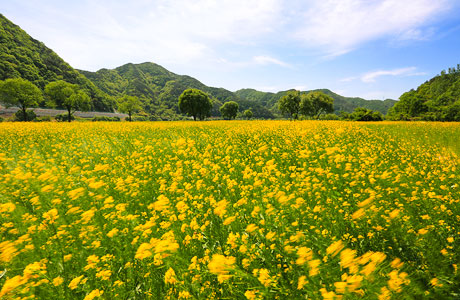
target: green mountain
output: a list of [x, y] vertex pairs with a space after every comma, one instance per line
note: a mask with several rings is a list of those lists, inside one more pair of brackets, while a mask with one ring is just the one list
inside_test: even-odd
[[39, 41], [35, 40], [19, 27], [0, 14], [0, 80], [11, 78], [22, 78], [32, 82], [43, 90], [47, 83], [61, 79], [71, 83], [78, 84], [81, 88], [85, 90], [92, 100], [94, 110], [103, 111], [112, 111], [114, 107], [114, 102], [110, 97], [103, 93], [92, 83], [84, 76], [74, 69], [63, 60], [54, 52]]
[[411, 90], [405, 93], [400, 97], [400, 101], [390, 110], [390, 118], [398, 120], [419, 119], [437, 121], [460, 121], [460, 64], [455, 68], [450, 68], [447, 72], [445, 71], [419, 86], [416, 90]]
[[[315, 91], [320, 91], [330, 96], [334, 99], [334, 107], [335, 113], [339, 113], [341, 111], [349, 112], [349, 113], [353, 112], [355, 108], [362, 107], [380, 112], [386, 115], [388, 111], [397, 101], [389, 99], [383, 101], [379, 100], [367, 100], [356, 97], [345, 97], [337, 94], [327, 89], [312, 90]], [[277, 111], [276, 105], [278, 100], [282, 97], [287, 94], [288, 91], [283, 91], [275, 93], [263, 92], [252, 89], [242, 89], [235, 92], [236, 95], [240, 97], [260, 104], [271, 109], [273, 111]], [[306, 93], [311, 91], [305, 91]]]
[[96, 72], [92, 72], [79, 70], [84, 75], [103, 91], [112, 96], [117, 97], [126, 94], [139, 97], [143, 104], [145, 112], [163, 118], [170, 118], [176, 114], [179, 114], [178, 105], [178, 98], [183, 91], [189, 88], [194, 88], [199, 89], [209, 94], [214, 102], [214, 107], [212, 115], [217, 116], [221, 114], [218, 109], [224, 102], [231, 101], [236, 101], [240, 106], [240, 111], [251, 108], [256, 118], [274, 118], [273, 114], [261, 104], [252, 102], [241, 98], [226, 89], [211, 87], [205, 85], [196, 79], [185, 75], [178, 75], [169, 71], [161, 66], [147, 61], [146, 63], [136, 64], [129, 63], [111, 70], [107, 69], [102, 69]]

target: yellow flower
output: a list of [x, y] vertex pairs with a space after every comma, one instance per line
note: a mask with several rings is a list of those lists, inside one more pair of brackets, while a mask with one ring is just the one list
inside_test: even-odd
[[308, 282], [306, 279], [306, 276], [304, 275], [302, 276], [300, 276], [298, 280], [298, 282], [297, 289], [299, 290], [303, 288]]
[[218, 215], [219, 217], [223, 218], [223, 217], [226, 213], [226, 207], [228, 204], [228, 203], [225, 199], [216, 203], [216, 206], [214, 210], [214, 214]]
[[72, 257], [72, 254], [67, 254], [69, 255], [64, 255], [64, 256], [63, 259], [64, 257], [64, 262], [65, 262], [69, 261]]
[[63, 278], [59, 276], [55, 278], [54, 277], [53, 282], [52, 280], [54, 286], [58, 286], [62, 284], [64, 280], [63, 279]]
[[162, 253], [168, 251], [172, 252], [176, 251], [179, 247], [179, 244], [174, 241], [170, 240], [162, 240], [158, 242], [155, 247], [155, 253]]
[[27, 282], [27, 279], [24, 279], [22, 276], [18, 275], [16, 276], [15, 276], [6, 280], [3, 285], [2, 289], [0, 291], [0, 298], [8, 294], [18, 287], [22, 285]]
[[96, 273], [96, 277], [101, 279], [102, 280], [109, 280], [112, 273], [110, 270], [103, 270]]
[[169, 268], [166, 272], [165, 274], [164, 281], [167, 284], [175, 284], [177, 281], [175, 271], [171, 268]]
[[211, 260], [208, 264], [208, 268], [210, 272], [216, 275], [218, 275], [218, 279], [221, 283], [226, 280], [230, 278], [229, 271], [231, 271], [234, 267], [235, 261], [236, 263], [236, 258], [232, 256], [227, 257], [223, 255], [218, 254], [214, 254], [211, 259]]
[[191, 296], [191, 294], [187, 291], [180, 291], [179, 294], [179, 299], [189, 299]]
[[432, 280], [431, 278], [430, 284], [435, 287], [441, 287], [444, 285], [442, 284], [441, 284], [437, 278], [433, 278]]
[[52, 209], [47, 212], [43, 213], [42, 217], [50, 224], [53, 224], [58, 217], [58, 210], [54, 208], [55, 209]]
[[0, 242], [0, 262], [5, 262], [5, 263], [9, 262], [17, 255], [17, 251], [15, 246], [13, 242], [7, 241], [3, 241], [5, 242]]
[[355, 220], [361, 218], [365, 213], [364, 209], [362, 208], [359, 209], [355, 212], [352, 214], [352, 219]]
[[250, 224], [246, 227], [246, 231], [250, 233], [258, 229], [258, 226], [254, 224]]
[[158, 195], [158, 200], [152, 204], [155, 204], [153, 205], [155, 210], [160, 211], [166, 210], [169, 206], [169, 200], [166, 196], [162, 195], [160, 195], [159, 197]]
[[228, 225], [232, 223], [234, 220], [235, 222], [236, 217], [234, 216], [230, 216], [232, 217], [228, 217], [224, 220], [223, 225]]
[[315, 259], [308, 262], [309, 268], [310, 266], [309, 274], [310, 276], [314, 276], [318, 274], [319, 272], [318, 266], [320, 265], [321, 261], [319, 259]]
[[259, 282], [261, 282], [265, 287], [269, 287], [271, 285], [272, 281], [271, 277], [269, 275], [269, 270], [263, 268], [258, 270], [258, 278]]
[[296, 260], [296, 264], [301, 265], [305, 264], [305, 263], [313, 258], [313, 253], [311, 249], [306, 247], [300, 247], [297, 251], [297, 255], [300, 257]]
[[113, 228], [112, 230], [107, 233], [107, 236], [111, 238], [116, 235], [119, 231], [117, 228]]
[[149, 243], [142, 243], [139, 247], [134, 258], [142, 260], [151, 256], [152, 256], [152, 252], [150, 250], [152, 249], [152, 245]]
[[347, 282], [336, 282], [335, 281], [334, 286], [336, 290], [336, 293], [343, 294], [346, 292], [347, 286]]
[[84, 276], [82, 275], [80, 276], [75, 278], [69, 283], [68, 287], [72, 290], [76, 289], [78, 285], [83, 278]]
[[336, 256], [344, 247], [342, 240], [338, 240], [330, 245], [326, 250], [327, 254], [332, 254], [332, 256]]
[[87, 295], [85, 296], [84, 300], [91, 300], [95, 298], [96, 297], [100, 297], [103, 293], [103, 291], [98, 289], [96, 289], [92, 291]]
[[254, 300], [258, 298], [257, 297], [256, 291], [252, 290], [247, 290], [244, 294], [246, 298], [246, 299], [250, 300]]

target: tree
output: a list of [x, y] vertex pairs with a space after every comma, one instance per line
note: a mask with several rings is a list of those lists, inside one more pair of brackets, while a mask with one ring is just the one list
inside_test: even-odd
[[313, 118], [318, 119], [321, 114], [326, 113], [332, 113], [334, 110], [333, 105], [334, 99], [328, 95], [327, 95], [322, 92], [310, 92], [311, 93], [301, 95], [300, 112], [305, 115]]
[[401, 95], [400, 99], [389, 111], [389, 115], [391, 119], [399, 120], [410, 119], [415, 117], [419, 117], [424, 113], [428, 112], [428, 108], [426, 99], [422, 96], [415, 90], [410, 91], [405, 93]]
[[251, 109], [248, 109], [243, 112], [243, 117], [244, 117], [249, 120], [250, 119], [253, 117], [253, 113]]
[[126, 113], [127, 113], [129, 117], [129, 121], [132, 121], [132, 114], [137, 112], [141, 110], [142, 109], [140, 100], [135, 96], [131, 96], [125, 95], [119, 99], [118, 100], [118, 108], [121, 112]]
[[223, 118], [228, 119], [235, 119], [237, 115], [239, 108], [239, 104], [234, 101], [227, 101], [229, 102], [225, 102], [220, 108], [220, 111], [222, 115]]
[[0, 82], [0, 100], [6, 107], [15, 106], [19, 107], [22, 112], [23, 120], [28, 122], [27, 108], [32, 107], [36, 107], [43, 99], [42, 93], [39, 88], [32, 83], [26, 80], [19, 78], [15, 78], [13, 79], [8, 79]]
[[91, 107], [91, 101], [89, 96], [85, 93], [79, 89], [78, 85], [72, 84], [61, 80], [59, 81], [52, 82], [45, 86], [45, 93], [50, 99], [49, 105], [54, 106], [61, 107], [66, 109], [68, 113], [68, 122], [71, 122], [72, 117], [73, 113], [77, 110], [88, 111]]
[[208, 116], [209, 118], [212, 107], [212, 103], [208, 95], [202, 91], [197, 89], [186, 89], [179, 97], [179, 108], [181, 112], [193, 117], [196, 122], [196, 119], [203, 120]]
[[300, 92], [295, 90], [294, 91], [290, 91], [284, 96], [279, 99], [278, 104], [279, 110], [284, 114], [288, 114], [291, 120], [292, 119], [298, 119], [298, 116], [300, 108]]
[[353, 113], [349, 114], [348, 113], [347, 119], [357, 121], [383, 121], [383, 116], [380, 112], [361, 107], [358, 107], [354, 109]]

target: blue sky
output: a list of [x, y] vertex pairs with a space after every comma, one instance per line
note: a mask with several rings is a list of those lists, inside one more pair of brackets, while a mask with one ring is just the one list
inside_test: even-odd
[[129, 1], [107, 0], [43, 0], [39, 1], [21, 0], [9, 0], [2, 3], [2, 14], [49, 47], [75, 68], [93, 71], [103, 68], [114, 68], [129, 62], [137, 63], [149, 61], [159, 64], [173, 72], [192, 76], [210, 86], [222, 87], [234, 91], [241, 88], [251, 88], [272, 92], [294, 88], [302, 90], [326, 88], [345, 96], [357, 96], [369, 99], [399, 98], [402, 93], [416, 87], [445, 69], [456, 66], [460, 61], [460, 0], [224, 0], [133, 0]]

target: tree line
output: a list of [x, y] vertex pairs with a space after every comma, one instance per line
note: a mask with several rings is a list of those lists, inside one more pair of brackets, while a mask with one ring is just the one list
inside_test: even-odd
[[[62, 80], [51, 82], [46, 85], [43, 93], [39, 88], [29, 81], [19, 78], [0, 80], [0, 102], [8, 107], [15, 106], [20, 108], [16, 115], [16, 119], [20, 121], [31, 121], [36, 117], [32, 110], [27, 109], [36, 107], [41, 103], [45, 102], [48, 107], [66, 109], [66, 115], [58, 115], [56, 120], [72, 122], [75, 111], [88, 111], [91, 106], [91, 99], [78, 85], [69, 83]], [[333, 105], [334, 99], [326, 94], [317, 91], [308, 93], [303, 93], [295, 90], [289, 92], [278, 100], [278, 107], [281, 112], [291, 119], [299, 119], [300, 115], [313, 119], [339, 119], [337, 115], [330, 114], [334, 111]], [[179, 112], [196, 120], [203, 120], [211, 116], [211, 111], [213, 107], [213, 102], [208, 94], [198, 89], [191, 88], [182, 92], [178, 99]], [[117, 107], [120, 112], [128, 114], [127, 121], [133, 121], [133, 115], [142, 111], [142, 102], [135, 96], [123, 95], [117, 99]], [[239, 116], [245, 119], [253, 119], [253, 113], [251, 109], [247, 109], [240, 113], [238, 103], [234, 101], [227, 101], [218, 109], [225, 120], [231, 120]], [[344, 120], [369, 121], [376, 121], [384, 119], [381, 113], [363, 108], [357, 108], [352, 114], [344, 113], [339, 117]]]
[[[40, 103], [45, 102], [47, 107], [56, 108], [63, 108], [68, 112], [65, 117], [59, 116], [62, 120], [70, 122], [74, 118], [73, 115], [77, 110], [84, 111], [88, 111], [91, 107], [91, 100], [88, 94], [83, 91], [78, 85], [69, 83], [62, 80], [50, 82], [44, 87], [44, 93], [32, 82], [19, 78], [15, 78], [0, 81], [0, 102], [7, 107], [15, 106], [19, 108], [17, 119], [21, 121], [31, 121], [36, 115], [29, 108], [38, 107]], [[118, 111], [128, 114], [128, 120], [132, 121], [132, 114], [141, 110], [141, 103], [137, 97], [125, 95], [117, 99]]]

